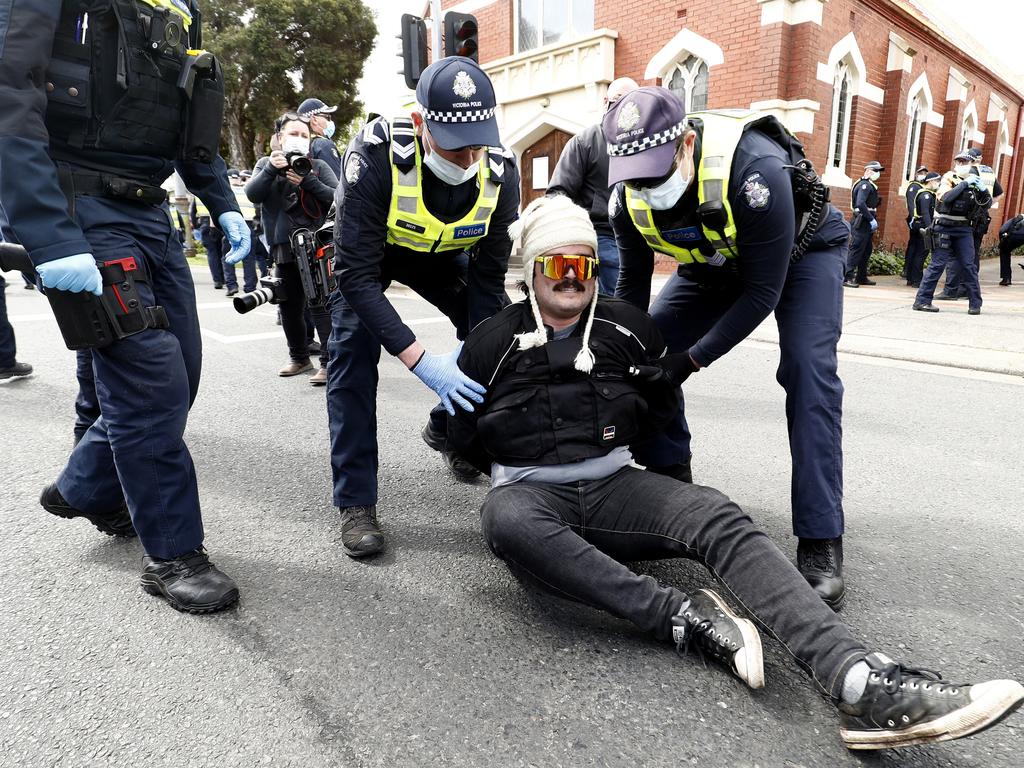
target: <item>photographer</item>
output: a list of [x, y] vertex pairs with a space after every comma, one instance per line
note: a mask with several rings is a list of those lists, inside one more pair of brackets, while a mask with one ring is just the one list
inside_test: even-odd
[[[331, 206], [338, 181], [331, 169], [324, 161], [309, 158], [310, 136], [308, 121], [295, 113], [286, 113], [277, 120], [276, 135], [281, 147], [257, 162], [253, 175], [245, 187], [245, 193], [252, 202], [262, 206], [262, 217], [271, 259], [275, 265], [276, 275], [282, 279], [286, 300], [280, 302], [281, 320], [289, 348], [290, 362], [279, 371], [279, 376], [295, 376], [311, 369], [304, 314], [306, 299], [291, 244], [292, 234], [302, 228], [314, 230], [323, 223]], [[330, 315], [322, 305], [311, 307], [321, 346], [320, 369], [310, 380], [314, 386], [326, 384], [327, 344], [331, 326]]]

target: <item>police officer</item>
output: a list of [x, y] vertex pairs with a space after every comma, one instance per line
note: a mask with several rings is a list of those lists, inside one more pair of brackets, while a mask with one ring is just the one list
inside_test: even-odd
[[[1018, 214], [1003, 224], [999, 232], [1000, 280], [999, 285], [1006, 287], [1012, 284], [1010, 257], [1013, 250], [1024, 244], [1024, 215]], [[1024, 269], [1024, 265], [1020, 266]]]
[[[775, 118], [750, 114], [698, 113], [687, 119], [681, 101], [664, 87], [646, 87], [625, 95], [605, 117], [604, 130], [610, 156], [609, 182], [617, 185], [611, 197], [609, 213], [619, 248], [621, 267], [617, 295], [644, 309], [648, 305], [655, 252], [671, 255], [681, 263], [655, 301], [651, 313], [672, 352], [687, 352], [694, 372], [708, 366], [740, 343], [774, 310], [779, 327], [781, 359], [777, 378], [787, 392], [787, 412], [793, 468], [792, 507], [800, 570], [822, 598], [837, 610], [844, 600], [841, 420], [843, 387], [837, 374], [837, 346], [842, 322], [842, 284], [849, 231], [840, 213], [826, 202], [827, 191], [814, 174], [797, 176], [788, 168], [804, 160], [801, 146]], [[634, 449], [638, 461], [650, 470], [690, 480], [690, 435], [682, 412], [661, 440]]]
[[217, 155], [222, 101], [219, 69], [210, 55], [200, 50], [197, 9], [188, 2], [123, 0], [44, 0], [7, 6], [0, 62], [0, 227], [4, 239], [21, 242], [28, 251], [44, 288], [98, 294], [134, 283], [140, 301], [133, 315], [146, 321], [135, 332], [91, 352], [101, 414], [77, 445], [57, 481], [42, 491], [41, 505], [59, 518], [83, 517], [108, 535], [138, 535], [144, 547], [142, 586], [147, 593], [164, 596], [179, 611], [210, 612], [230, 606], [239, 599], [236, 584], [212, 564], [205, 552], [195, 469], [182, 437], [199, 381], [201, 346], [193, 283], [179, 240], [172, 232], [162, 183], [175, 168], [193, 193], [203, 199], [240, 258], [248, 253], [248, 230], [231, 193], [223, 161]]
[[[600, 121], [572, 137], [566, 144], [551, 176], [546, 195], [563, 195], [590, 212], [591, 220], [598, 235], [598, 244], [601, 269], [598, 276], [600, 293], [614, 296], [619, 270], [619, 260], [614, 237], [607, 215], [610, 190], [607, 181], [608, 155]], [[640, 86], [630, 78], [618, 78], [610, 83], [604, 101], [605, 113], [624, 94]]]
[[443, 413], [481, 401], [482, 386], [463, 375], [456, 366], [457, 352], [443, 355], [429, 354], [383, 293], [392, 281], [405, 284], [448, 316], [461, 339], [475, 326], [508, 303], [503, 284], [512, 245], [506, 231], [518, 215], [519, 176], [511, 153], [501, 147], [494, 112], [496, 104], [492, 83], [478, 64], [464, 57], [446, 57], [425, 68], [416, 91], [418, 106], [409, 118], [375, 119], [363, 126], [346, 151], [343, 173], [336, 197], [336, 261], [339, 289], [332, 298], [333, 321], [327, 391], [335, 503], [341, 510], [343, 551], [356, 558], [382, 551], [386, 542], [377, 522], [377, 463], [376, 414], [377, 366], [382, 346], [439, 395], [445, 408], [435, 408], [423, 434], [430, 446], [445, 453], [446, 462], [458, 478], [469, 479], [480, 473], [446, 450], [447, 423]]
[[14, 331], [7, 316], [5, 292], [7, 283], [1, 274], [0, 276], [0, 380], [30, 375], [33, 371], [32, 366], [16, 360], [16, 341]]
[[905, 253], [903, 276], [907, 281], [908, 286], [914, 285], [911, 275], [910, 265], [918, 260], [924, 261], [920, 257], [923, 246], [923, 241], [918, 232], [913, 228], [912, 223], [916, 215], [915, 203], [917, 195], [923, 187], [923, 182], [928, 172], [927, 167], [922, 166], [915, 172], [915, 179], [908, 184], [905, 193], [905, 198], [908, 212], [906, 220], [909, 232], [908, 241]]
[[233, 269], [228, 273], [225, 268], [223, 247], [224, 235], [217, 227], [207, 207], [198, 197], [194, 197], [190, 206], [190, 215], [193, 231], [198, 232], [206, 254], [208, 266], [210, 270], [214, 289], [221, 290], [229, 273], [232, 280], [228, 284], [227, 296], [233, 296], [238, 292], [237, 280]]
[[936, 193], [942, 175], [936, 172], [928, 172], [924, 177], [912, 202], [912, 216], [910, 221], [911, 243], [916, 243], [918, 247], [911, 249], [908, 245], [906, 266], [907, 286], [919, 287], [923, 274], [924, 262], [932, 251], [931, 238]]
[[[248, 293], [256, 289], [257, 281], [257, 266], [263, 275], [267, 273], [265, 257], [259, 265], [258, 254], [262, 247], [255, 235], [255, 231], [257, 224], [257, 210], [255, 204], [249, 200], [245, 193], [245, 182], [239, 169], [229, 169], [228, 176], [236, 202], [250, 230], [250, 240], [251, 246], [249, 254], [242, 260], [243, 274], [243, 290]], [[234, 264], [224, 264], [225, 278], [228, 282], [229, 290], [227, 295], [231, 296], [237, 293], [238, 284]], [[226, 253], [229, 249], [229, 244], [222, 240], [222, 248]]]
[[980, 216], [984, 215], [991, 202], [991, 195], [975, 168], [968, 164], [958, 162], [954, 169], [944, 175], [939, 187], [931, 236], [933, 247], [932, 259], [919, 287], [913, 307], [916, 311], [933, 312], [940, 310], [932, 304], [933, 294], [942, 272], [950, 261], [955, 261], [959, 268], [960, 277], [967, 291], [970, 315], [980, 315], [982, 302], [977, 270], [974, 261], [974, 229]]
[[[975, 272], [980, 268], [980, 257], [983, 239], [987, 232], [991, 222], [989, 211], [994, 200], [1001, 196], [1004, 192], [992, 168], [982, 163], [982, 153], [979, 148], [973, 147], [962, 152], [954, 160], [959, 163], [965, 163], [976, 169], [979, 176], [991, 195], [991, 200], [978, 215], [973, 230]], [[947, 280], [941, 295], [934, 297], [938, 300], [954, 300], [968, 295], [959, 272], [959, 266], [956, 261], [951, 261], [947, 267]]]
[[864, 175], [854, 187], [852, 193], [852, 204], [853, 216], [851, 221], [852, 239], [849, 252], [844, 283], [845, 287], [855, 288], [861, 285], [876, 285], [875, 281], [870, 280], [867, 275], [868, 264], [872, 250], [872, 235], [878, 229], [877, 215], [880, 199], [876, 183], [885, 167], [879, 161], [872, 161], [865, 166]]
[[311, 136], [310, 157], [324, 161], [329, 165], [337, 178], [341, 178], [341, 158], [333, 138], [336, 131], [336, 126], [330, 116], [337, 110], [337, 106], [327, 106], [321, 99], [310, 98], [303, 101], [298, 108], [298, 114], [308, 119]]

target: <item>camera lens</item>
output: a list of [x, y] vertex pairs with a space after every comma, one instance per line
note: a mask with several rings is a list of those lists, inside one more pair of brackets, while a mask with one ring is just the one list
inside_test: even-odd
[[303, 177], [310, 173], [312, 169], [312, 162], [307, 156], [296, 154], [294, 157], [290, 158], [289, 164], [291, 169], [298, 175]]

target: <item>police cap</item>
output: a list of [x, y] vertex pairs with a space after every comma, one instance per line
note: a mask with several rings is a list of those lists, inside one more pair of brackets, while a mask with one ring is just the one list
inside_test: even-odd
[[298, 112], [301, 116], [308, 118], [315, 115], [322, 114], [329, 114], [333, 113], [337, 110], [337, 106], [328, 106], [322, 100], [315, 98], [307, 98], [299, 105]]
[[929, 172], [928, 168], [925, 166], [921, 166], [916, 170], [915, 174], [920, 174]]
[[874, 171], [880, 172], [885, 170], [883, 165], [877, 160], [873, 160], [865, 165], [865, 170]]
[[432, 138], [439, 147], [446, 150], [454, 150], [469, 146], [500, 146], [500, 139], [495, 116], [496, 98], [491, 80], [477, 63], [466, 57], [450, 56], [434, 62], [424, 70], [416, 87], [416, 98]]
[[621, 181], [640, 179], [656, 179], [664, 176], [671, 170], [676, 150], [676, 140], [686, 131], [686, 115], [684, 106], [676, 95], [664, 87], [650, 86], [636, 89], [622, 96], [604, 116], [602, 127], [609, 157], [608, 186]]
[[980, 161], [982, 157], [982, 152], [980, 148], [974, 147], [970, 147], [967, 151], [970, 156], [974, 159]]
[[941, 179], [941, 175], [937, 172], [932, 171], [927, 173], [923, 180], [925, 183]]
[[962, 150], [954, 156], [954, 160], [964, 160], [970, 162], [974, 160], [974, 155], [972, 155], [970, 150]]

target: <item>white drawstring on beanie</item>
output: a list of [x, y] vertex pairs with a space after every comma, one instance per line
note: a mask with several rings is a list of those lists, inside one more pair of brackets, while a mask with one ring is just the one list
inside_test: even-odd
[[[520, 251], [523, 261], [523, 277], [528, 289], [532, 312], [537, 327], [534, 331], [521, 333], [516, 335], [521, 350], [542, 346], [547, 342], [547, 334], [533, 288], [536, 257], [560, 247], [570, 245], [587, 245], [592, 249], [596, 260], [598, 252], [597, 236], [587, 212], [563, 195], [539, 198], [530, 203], [508, 230], [509, 237], [514, 240], [520, 239]], [[598, 294], [595, 287], [582, 339], [582, 347], [575, 359], [574, 366], [577, 370], [587, 373], [591, 372], [595, 359], [589, 345]]]

